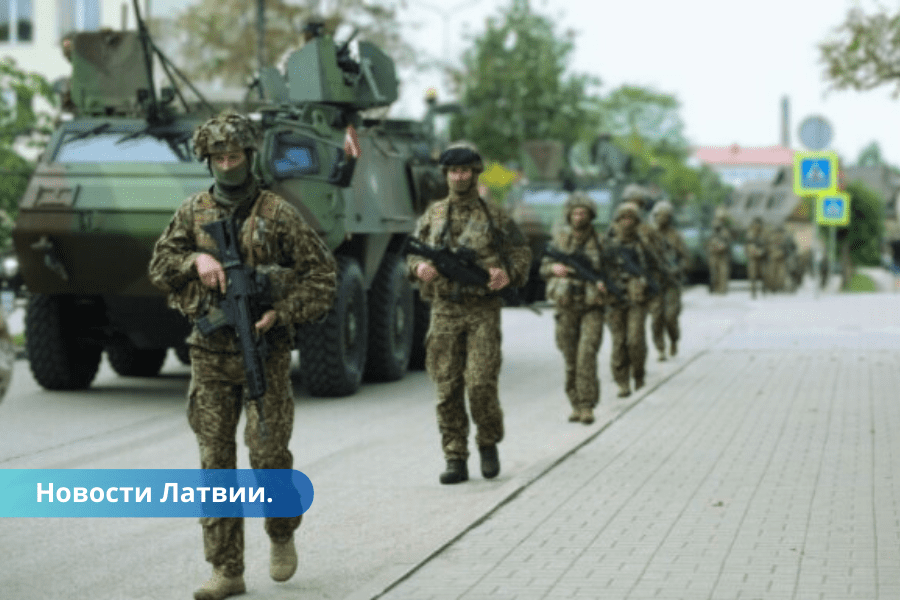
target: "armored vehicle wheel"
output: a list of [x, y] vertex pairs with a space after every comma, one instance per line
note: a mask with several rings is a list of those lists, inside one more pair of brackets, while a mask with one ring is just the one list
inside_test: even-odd
[[158, 375], [166, 359], [167, 349], [140, 349], [129, 343], [117, 343], [106, 348], [107, 358], [114, 371], [121, 376], [140, 377], [153, 377]]
[[30, 368], [35, 380], [43, 387], [50, 390], [75, 390], [89, 387], [97, 372], [101, 357], [102, 349], [101, 345], [78, 339], [77, 324], [84, 322], [77, 313], [77, 308], [73, 300], [64, 296], [53, 296], [35, 293], [29, 300], [25, 321], [26, 347]]
[[413, 319], [414, 309], [412, 288], [406, 276], [405, 263], [394, 253], [386, 253], [368, 294], [369, 322], [368, 355], [364, 374], [367, 380], [378, 381], [393, 381], [401, 379], [407, 372], [413, 340]]
[[426, 352], [425, 345], [425, 339], [430, 323], [430, 307], [421, 298], [417, 290], [414, 293], [414, 317], [413, 340], [409, 365], [409, 369], [414, 370], [425, 370], [425, 365]]
[[338, 257], [338, 277], [335, 302], [323, 321], [302, 326], [298, 334], [298, 345], [300, 352], [300, 367], [302, 376], [309, 393], [314, 396], [337, 397], [355, 393], [360, 386], [367, 353], [367, 317], [366, 296], [362, 272], [356, 260], [346, 257]]

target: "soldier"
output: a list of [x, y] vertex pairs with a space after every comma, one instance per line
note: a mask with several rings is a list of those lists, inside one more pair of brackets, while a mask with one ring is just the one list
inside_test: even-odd
[[630, 381], [633, 376], [636, 391], [644, 386], [645, 378], [645, 366], [647, 350], [645, 334], [645, 319], [653, 285], [658, 279], [659, 264], [652, 242], [639, 233], [640, 211], [634, 203], [626, 202], [617, 206], [606, 253], [616, 283], [625, 293], [625, 299], [610, 298], [607, 313], [607, 320], [613, 343], [611, 363], [613, 377], [619, 387], [618, 397], [627, 397], [631, 394]]
[[727, 223], [727, 211], [722, 207], [718, 207], [712, 223], [712, 233], [707, 242], [707, 246], [710, 275], [710, 292], [719, 294], [726, 294], [730, 277], [730, 259], [731, 233]]
[[768, 289], [773, 292], [779, 292], [784, 291], [787, 284], [788, 274], [787, 262], [788, 260], [788, 252], [787, 235], [783, 227], [777, 227], [771, 231], [767, 238], [767, 267]]
[[[547, 298], [556, 304], [556, 343], [565, 360], [565, 390], [572, 407], [569, 422], [594, 423], [593, 409], [599, 403], [600, 389], [597, 373], [597, 354], [601, 345], [604, 321], [603, 305], [606, 289], [602, 282], [594, 283], [571, 277], [571, 268], [544, 257], [539, 274], [547, 281]], [[592, 224], [597, 212], [594, 202], [585, 193], [575, 192], [569, 198], [564, 208], [566, 227], [560, 228], [554, 237], [553, 246], [566, 253], [579, 253], [587, 257], [595, 272], [602, 270], [602, 245]]]
[[766, 290], [766, 284], [763, 277], [767, 250], [765, 240], [765, 234], [763, 222], [760, 217], [755, 217], [747, 231], [746, 235], [745, 244], [747, 260], [747, 273], [750, 284], [752, 298], [756, 298], [757, 290], [757, 286], [759, 285], [763, 294]]
[[477, 427], [476, 440], [480, 453], [482, 475], [489, 479], [499, 475], [500, 467], [497, 445], [504, 436], [503, 416], [498, 396], [498, 380], [501, 363], [500, 299], [495, 293], [508, 285], [518, 287], [524, 284], [529, 272], [531, 253], [524, 237], [506, 213], [495, 205], [486, 203], [478, 194], [478, 176], [483, 170], [483, 160], [475, 148], [465, 144], [452, 144], [441, 154], [439, 161], [446, 175], [449, 189], [448, 198], [432, 203], [418, 221], [414, 237], [430, 245], [445, 245], [451, 248], [465, 246], [477, 252], [480, 264], [491, 274], [488, 287], [461, 285], [446, 278], [427, 260], [412, 254], [408, 256], [410, 278], [417, 280], [422, 298], [431, 304], [431, 321], [426, 340], [426, 369], [436, 385], [437, 397], [436, 412], [447, 468], [439, 477], [441, 484], [452, 484], [468, 480], [467, 470], [469, 419], [464, 405], [467, 392], [472, 419]]
[[[257, 147], [255, 130], [248, 118], [228, 111], [199, 126], [194, 133], [194, 150], [199, 160], [206, 160], [215, 181], [212, 187], [185, 200], [156, 244], [149, 269], [152, 282], [167, 292], [170, 305], [195, 321], [217, 307], [228, 285], [215, 243], [200, 226], [226, 217], [238, 221], [241, 253], [245, 263], [268, 275], [273, 287], [274, 305], [255, 324], [256, 331], [267, 338], [269, 350], [265, 365], [268, 388], [260, 401], [248, 403], [244, 436], [253, 469], [292, 469], [294, 460], [288, 446], [292, 430], [294, 408], [290, 378], [290, 360], [296, 325], [319, 317], [331, 307], [335, 286], [335, 262], [322, 242], [292, 206], [271, 191], [262, 190], [250, 167]], [[245, 393], [245, 366], [232, 328], [224, 328], [204, 336], [196, 326], [186, 341], [190, 346], [192, 376], [189, 390], [188, 421], [198, 440], [202, 469], [236, 469], [235, 435]], [[201, 518], [206, 560], [214, 566], [213, 576], [193, 594], [196, 600], [216, 600], [244, 592], [243, 518]], [[265, 519], [265, 529], [271, 540], [270, 575], [276, 581], [287, 581], [297, 569], [297, 556], [292, 536], [302, 517]]]
[[670, 355], [675, 357], [680, 336], [679, 317], [681, 310], [681, 280], [689, 264], [690, 253], [679, 231], [673, 225], [673, 206], [664, 200], [655, 204], [652, 212], [659, 252], [665, 271], [664, 277], [660, 278], [660, 293], [651, 300], [649, 306], [651, 317], [651, 328], [654, 344], [659, 354], [659, 361], [666, 361], [665, 337], [667, 332], [670, 344]]

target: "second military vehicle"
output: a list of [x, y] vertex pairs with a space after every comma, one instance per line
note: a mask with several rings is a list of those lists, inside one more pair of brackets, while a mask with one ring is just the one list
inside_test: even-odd
[[[205, 164], [192, 160], [191, 136], [195, 127], [216, 112], [208, 103], [188, 103], [177, 86], [177, 69], [158, 51], [139, 19], [139, 31], [79, 33], [70, 38], [73, 73], [69, 93], [74, 113], [55, 130], [23, 197], [13, 236], [23, 278], [31, 294], [26, 316], [26, 343], [32, 374], [45, 389], [70, 390], [91, 386], [104, 351], [117, 374], [128, 376], [153, 376], [159, 372], [171, 347], [184, 363], [189, 360], [184, 340], [191, 326], [180, 314], [168, 308], [163, 295], [150, 284], [146, 271], [154, 243], [183, 199], [213, 183]], [[361, 118], [361, 110], [389, 105], [398, 97], [394, 63], [372, 43], [358, 42], [358, 54], [352, 57], [348, 43], [339, 47], [319, 29], [313, 38], [289, 57], [284, 73], [270, 67], [261, 71], [259, 81], [264, 97], [256, 112], [263, 134], [255, 168], [266, 185], [293, 204], [324, 239], [340, 265], [336, 304], [321, 322], [305, 325], [298, 336], [302, 375], [309, 392], [320, 397], [355, 393], [362, 379], [391, 380], [403, 377], [409, 365], [422, 366], [427, 309], [410, 287], [398, 250], [428, 202], [446, 192], [426, 124], [412, 121]], [[153, 76], [154, 56], [162, 64], [174, 86], [156, 93]], [[357, 132], [361, 155], [355, 160], [343, 152], [346, 137]]]

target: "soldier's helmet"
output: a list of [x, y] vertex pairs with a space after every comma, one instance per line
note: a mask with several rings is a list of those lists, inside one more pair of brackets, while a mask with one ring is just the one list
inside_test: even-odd
[[673, 205], [667, 200], [661, 200], [655, 204], [651, 212], [652, 216], [655, 218], [663, 214], [667, 214], [671, 217], [674, 211]]
[[445, 175], [450, 166], [467, 166], [471, 168], [475, 174], [480, 174], [484, 169], [483, 159], [475, 146], [468, 142], [455, 142], [447, 146], [447, 147], [440, 156], [438, 161]]
[[614, 215], [613, 220], [617, 222], [625, 215], [632, 215], [637, 223], [641, 221], [641, 216], [639, 207], [634, 202], [621, 202], [616, 209]]
[[201, 125], [194, 131], [193, 138], [194, 153], [199, 160], [207, 160], [211, 154], [246, 150], [256, 151], [258, 142], [258, 135], [256, 126], [248, 118], [233, 111], [227, 110], [212, 118]]
[[566, 221], [571, 224], [571, 215], [575, 208], [586, 208], [590, 214], [590, 221], [593, 221], [597, 215], [597, 210], [596, 205], [592, 198], [584, 192], [576, 191], [571, 194], [567, 200], [564, 206]]
[[640, 208], [646, 204], [651, 198], [650, 194], [646, 188], [637, 184], [628, 184], [623, 190], [622, 195], [622, 202], [631, 202]]

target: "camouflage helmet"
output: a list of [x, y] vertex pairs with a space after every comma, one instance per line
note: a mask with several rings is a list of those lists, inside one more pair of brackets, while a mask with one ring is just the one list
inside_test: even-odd
[[590, 196], [583, 192], [579, 191], [575, 191], [568, 198], [564, 206], [566, 221], [571, 223], [571, 215], [575, 208], [586, 208], [590, 214], [590, 221], [592, 221], [596, 218], [597, 214], [596, 204]]
[[235, 151], [257, 149], [257, 130], [254, 124], [246, 117], [230, 110], [226, 110], [197, 127], [193, 135], [194, 152], [199, 160], [206, 160], [211, 154]]
[[644, 204], [651, 199], [648, 190], [642, 186], [633, 183], [628, 185], [623, 189], [622, 196], [622, 201], [633, 202], [639, 206]]
[[461, 141], [452, 143], [446, 148], [440, 156], [438, 161], [445, 173], [452, 166], [468, 166], [477, 174], [483, 172], [484, 168], [482, 157], [475, 146], [468, 142]]
[[641, 217], [640, 210], [637, 204], [630, 202], [621, 202], [616, 209], [613, 220], [617, 222], [628, 213], [635, 218], [636, 222], [641, 222]]
[[662, 200], [654, 204], [651, 214], [654, 218], [658, 215], [665, 213], [671, 216], [674, 211], [673, 205], [667, 200]]

